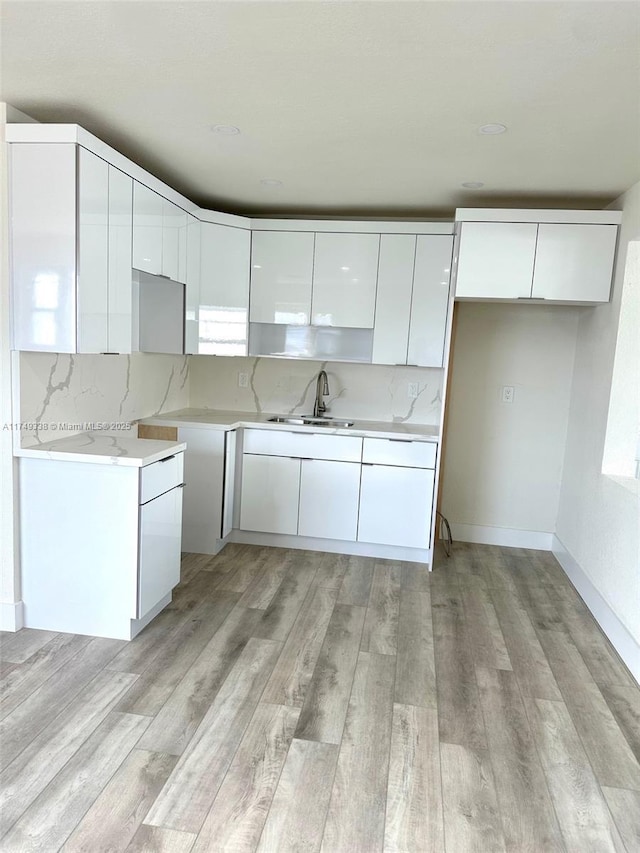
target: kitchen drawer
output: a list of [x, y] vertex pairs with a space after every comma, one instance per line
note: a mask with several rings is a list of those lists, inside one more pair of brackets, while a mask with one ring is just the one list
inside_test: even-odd
[[141, 468], [140, 503], [144, 504], [156, 497], [183, 483], [183, 467], [184, 455], [182, 451], [159, 461]]
[[437, 443], [402, 439], [382, 439], [364, 438], [362, 463], [389, 465], [418, 468], [435, 468]]
[[306, 433], [277, 430], [264, 430], [246, 429], [244, 433], [244, 453], [354, 462], [360, 462], [362, 453], [362, 438], [357, 436], [343, 436], [329, 435], [311, 432]]

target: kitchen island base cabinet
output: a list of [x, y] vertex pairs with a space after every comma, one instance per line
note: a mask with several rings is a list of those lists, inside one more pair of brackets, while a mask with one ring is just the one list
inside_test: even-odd
[[22, 588], [25, 627], [126, 640], [132, 639], [171, 599], [171, 591], [179, 581], [180, 566], [182, 497], [182, 452], [143, 467], [46, 459], [24, 458], [20, 459], [20, 505]]
[[430, 544], [430, 537], [434, 480], [434, 470], [369, 464], [364, 464], [362, 468], [361, 489], [358, 535], [358, 542], [364, 542], [427, 549]]

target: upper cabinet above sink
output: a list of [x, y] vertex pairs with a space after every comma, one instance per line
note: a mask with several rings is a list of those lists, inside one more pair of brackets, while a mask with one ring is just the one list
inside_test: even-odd
[[312, 299], [312, 324], [320, 326], [373, 329], [374, 324], [380, 234], [344, 233], [316, 233], [314, 257]]

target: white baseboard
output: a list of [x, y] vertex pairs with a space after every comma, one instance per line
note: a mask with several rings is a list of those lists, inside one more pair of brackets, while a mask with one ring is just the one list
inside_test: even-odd
[[640, 683], [640, 645], [620, 620], [579, 564], [567, 549], [558, 537], [554, 535], [553, 540], [552, 552], [598, 623], [636, 680]]
[[17, 602], [0, 602], [0, 630], [15, 632], [24, 627], [24, 606], [22, 601]]
[[509, 547], [515, 547], [551, 551], [554, 534], [545, 532], [496, 527], [452, 522], [451, 527], [453, 539], [464, 542], [495, 545]]
[[432, 560], [432, 553], [430, 549], [422, 549], [338, 540], [324, 539], [292, 535], [251, 532], [234, 529], [225, 542], [233, 542], [238, 543], [346, 554], [421, 563], [426, 563], [430, 568]]

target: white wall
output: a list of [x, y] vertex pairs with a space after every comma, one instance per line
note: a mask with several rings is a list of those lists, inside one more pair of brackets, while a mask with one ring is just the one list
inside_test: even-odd
[[[227, 358], [207, 356], [192, 356], [190, 371], [190, 398], [192, 407], [289, 414], [312, 413], [318, 372], [323, 368], [328, 372], [330, 394], [326, 401], [331, 416], [369, 420], [400, 421], [437, 425], [440, 420], [443, 370], [435, 369], [287, 360], [270, 358]], [[420, 389], [418, 399], [408, 399], [408, 383], [416, 383]], [[250, 384], [245, 388], [238, 387], [238, 375], [241, 371], [248, 374]]]
[[[577, 329], [580, 316], [596, 309], [578, 307], [465, 303], [456, 303], [457, 322], [448, 405], [442, 500], [442, 510], [452, 525], [454, 538], [549, 547], [556, 523], [564, 457]], [[501, 389], [504, 385], [515, 387], [514, 403], [502, 403]], [[547, 536], [516, 536], [508, 531], [534, 531]], [[480, 527], [500, 529], [487, 532]]]
[[[556, 535], [578, 568], [587, 578], [637, 644], [640, 644], [640, 506], [637, 480], [625, 480], [604, 475], [602, 468], [614, 360], [628, 244], [640, 238], [640, 183], [636, 183], [618, 202], [617, 207], [624, 210], [620, 235], [612, 302], [582, 316], [579, 324], [566, 453]], [[640, 672], [640, 654], [636, 661]]]
[[22, 352], [19, 356], [20, 390], [20, 421], [30, 426], [23, 431], [22, 444], [26, 445], [53, 440], [84, 429], [76, 427], [85, 423], [121, 423], [189, 406], [189, 371], [188, 356], [145, 354], [121, 355], [75, 355]]

